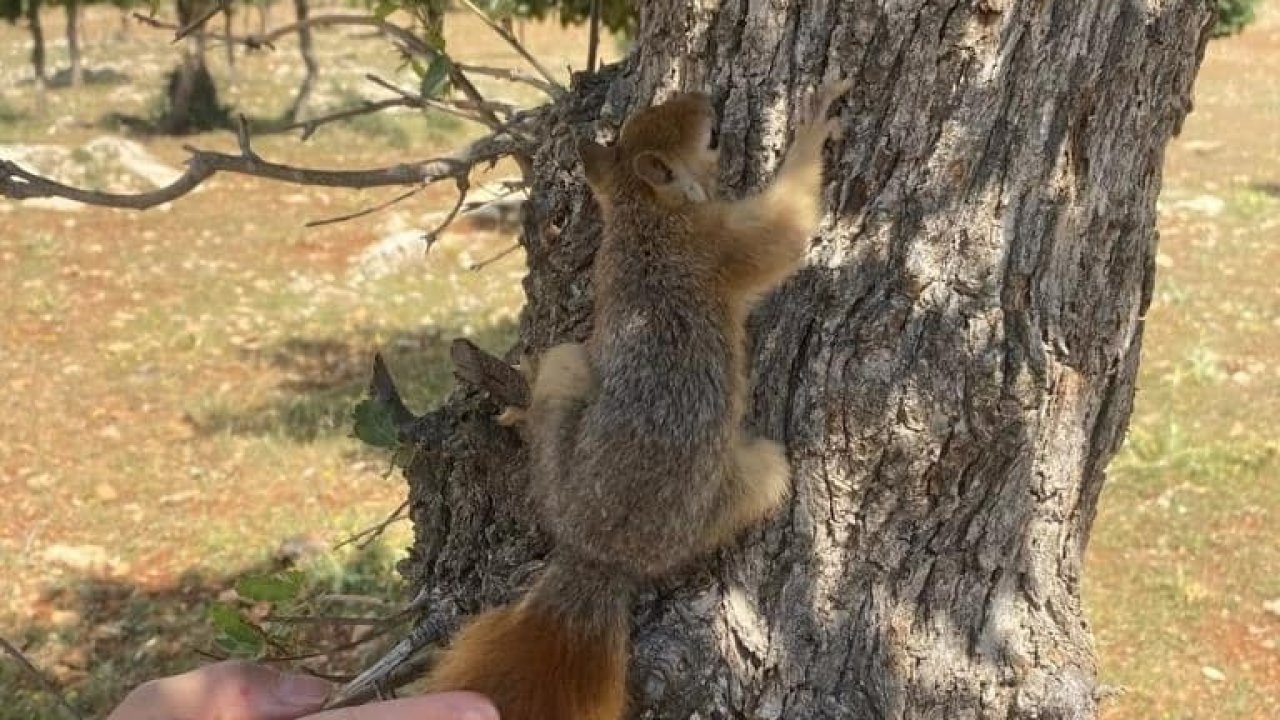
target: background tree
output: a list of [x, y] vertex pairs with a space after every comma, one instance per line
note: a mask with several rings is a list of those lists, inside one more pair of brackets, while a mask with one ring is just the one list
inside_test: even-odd
[[1215, 0], [1217, 12], [1213, 35], [1219, 37], [1231, 35], [1239, 32], [1255, 19], [1255, 8], [1258, 0]]
[[[439, 103], [494, 130], [455, 157], [349, 174], [281, 167], [255, 156], [244, 133], [239, 156], [196, 151], [182, 180], [139, 196], [109, 196], [57, 187], [12, 166], [0, 166], [0, 191], [16, 197], [50, 194], [141, 208], [173, 199], [216, 171], [244, 172], [296, 182], [363, 187], [454, 180], [463, 192], [474, 164], [512, 153], [532, 184], [522, 236], [529, 268], [518, 350], [537, 350], [590, 332], [590, 264], [600, 220], [581, 180], [573, 150], [577, 137], [610, 138], [627, 114], [676, 88], [708, 88], [721, 115], [722, 186], [732, 196], [763, 184], [786, 143], [792, 109], [825, 80], [844, 73], [856, 83], [840, 110], [846, 137], [828, 151], [827, 221], [804, 273], [764, 303], [753, 317], [752, 431], [786, 442], [795, 477], [795, 496], [786, 513], [738, 547], [649, 589], [636, 604], [632, 688], [636, 716], [670, 718], [1092, 717], [1096, 711], [1096, 665], [1080, 603], [1081, 564], [1106, 466], [1127, 426], [1155, 266], [1155, 211], [1164, 147], [1190, 107], [1190, 89], [1211, 29], [1212, 3], [998, 2], [904, 6], [779, 0], [765, 6], [657, 0], [641, 5], [634, 51], [624, 62], [561, 87], [530, 57], [553, 104], [524, 114], [485, 101], [465, 79], [472, 68], [441, 55], [429, 4], [413, 5], [426, 41], [391, 32], [407, 54], [439, 62], [453, 89]], [[465, 383], [440, 407], [417, 419], [407, 415], [381, 367], [372, 388], [415, 449], [407, 472], [417, 541], [401, 569], [418, 589], [423, 618], [406, 642], [352, 686], [357, 690], [398, 664], [408, 646], [442, 638], [464, 615], [516, 598], [548, 549], [523, 500], [524, 455], [516, 435], [492, 422], [499, 407], [524, 396], [512, 370], [461, 342], [455, 358]], [[431, 107], [428, 93], [395, 103]]]
[[38, 88], [42, 89], [47, 84], [46, 59], [43, 31], [40, 18], [41, 0], [0, 0], [0, 17], [12, 23], [16, 23], [19, 18], [26, 18], [32, 39], [31, 61], [33, 68], [33, 76]]

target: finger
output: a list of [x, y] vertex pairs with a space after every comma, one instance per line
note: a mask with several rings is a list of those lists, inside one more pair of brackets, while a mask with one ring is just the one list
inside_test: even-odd
[[205, 666], [180, 675], [151, 681], [133, 690], [107, 720], [138, 720], [156, 718], [167, 720], [193, 720], [211, 717], [231, 717], [240, 720], [292, 720], [321, 707], [331, 687], [324, 681], [307, 676], [282, 673], [266, 666], [232, 661]]
[[467, 692], [446, 692], [331, 710], [307, 716], [301, 720], [499, 720], [498, 712], [489, 700], [478, 694]]

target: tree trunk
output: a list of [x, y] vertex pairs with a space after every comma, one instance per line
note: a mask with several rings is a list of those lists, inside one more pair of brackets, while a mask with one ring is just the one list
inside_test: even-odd
[[[652, 588], [636, 602], [631, 690], [636, 718], [1090, 718], [1096, 714], [1095, 658], [1080, 602], [1081, 562], [1106, 468], [1127, 425], [1155, 263], [1155, 211], [1164, 147], [1190, 107], [1190, 89], [1208, 36], [1209, 2], [1146, 3], [1087, 0], [871, 3], [784, 1], [711, 5], [663, 0], [644, 4], [635, 53], [622, 65], [577, 80], [540, 152], [522, 240], [529, 256], [520, 342], [536, 349], [589, 332], [590, 263], [600, 222], [573, 157], [573, 135], [600, 125], [610, 137], [621, 118], [671, 87], [709, 89], [721, 114], [722, 183], [731, 195], [757, 187], [770, 177], [787, 138], [792, 108], [826, 77], [850, 76], [855, 88], [839, 108], [846, 135], [828, 151], [827, 223], [806, 271], [768, 299], [753, 316], [753, 430], [787, 445], [796, 487], [789, 510], [734, 548]], [[428, 620], [445, 621], [514, 599], [535, 573], [547, 544], [527, 520], [523, 450], [514, 434], [493, 424], [494, 402], [465, 386], [423, 422], [422, 450], [409, 471], [417, 542], [402, 571], [433, 594]]]
[[67, 24], [66, 28], [70, 65], [70, 86], [79, 88], [83, 82], [83, 75], [79, 37], [79, 0], [66, 0], [65, 8]]
[[[318, 75], [318, 64], [314, 51], [313, 36], [310, 27], [303, 25], [298, 32], [299, 49], [304, 63], [305, 75], [293, 101], [285, 112], [286, 122], [293, 123], [298, 121], [313, 89]], [[297, 23], [302, 23], [308, 18], [309, 12], [308, 0], [294, 0], [294, 5]]]
[[46, 60], [46, 53], [40, 16], [41, 0], [28, 0], [26, 7], [26, 12], [33, 45], [31, 57], [35, 80], [38, 88], [43, 89], [47, 83]]

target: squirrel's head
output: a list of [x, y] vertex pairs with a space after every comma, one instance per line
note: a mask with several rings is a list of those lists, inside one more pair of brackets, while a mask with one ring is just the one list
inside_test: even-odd
[[588, 182], [599, 203], [608, 204], [619, 192], [638, 191], [648, 194], [661, 205], [674, 209], [706, 202], [714, 193], [718, 168], [718, 153], [715, 147], [715, 117], [708, 97], [701, 93], [682, 93], [665, 102], [640, 111], [625, 121], [616, 145], [605, 147], [591, 141], [581, 141], [578, 146]]

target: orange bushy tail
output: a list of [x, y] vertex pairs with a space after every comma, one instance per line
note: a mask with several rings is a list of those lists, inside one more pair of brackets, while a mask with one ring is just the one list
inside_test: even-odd
[[428, 691], [467, 690], [482, 693], [494, 701], [502, 720], [620, 720], [625, 706], [631, 584], [602, 568], [554, 558], [525, 599], [520, 604], [484, 613], [462, 629], [427, 679]]

